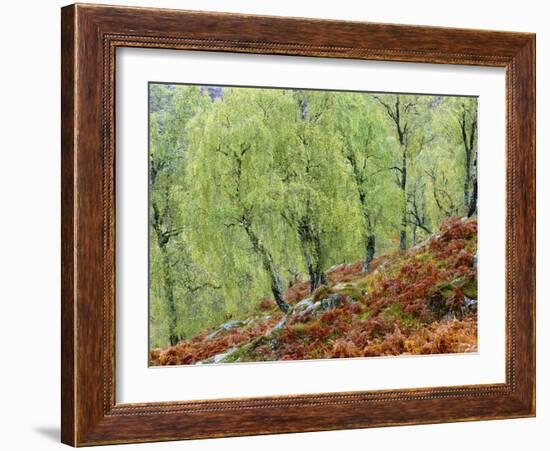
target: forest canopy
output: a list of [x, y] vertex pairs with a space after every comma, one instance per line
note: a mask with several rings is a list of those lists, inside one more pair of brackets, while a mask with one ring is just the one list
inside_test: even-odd
[[311, 293], [327, 283], [327, 271], [339, 264], [361, 262], [365, 273], [376, 256], [413, 247], [436, 233], [447, 218], [477, 214], [477, 98], [445, 96], [183, 85], [151, 83], [149, 87], [149, 138], [150, 348], [170, 346], [230, 319], [248, 317], [262, 300], [274, 300], [279, 310], [286, 313], [290, 307], [283, 293], [296, 282], [307, 282]]

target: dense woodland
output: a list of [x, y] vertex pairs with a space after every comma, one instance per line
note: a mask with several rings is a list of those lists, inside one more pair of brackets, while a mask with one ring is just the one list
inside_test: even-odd
[[[149, 84], [150, 111], [150, 348], [162, 348], [214, 337], [222, 324], [240, 324], [243, 341], [258, 336], [295, 312], [295, 305], [304, 299], [325, 302], [348, 282], [362, 280], [374, 294], [374, 282], [385, 287], [379, 271], [385, 261], [392, 279], [397, 278], [403, 286], [415, 283], [414, 272], [427, 261], [438, 269], [429, 274], [431, 283], [446, 283], [452, 292], [444, 301], [468, 291], [470, 299], [475, 276], [477, 188], [477, 98], [300, 90]], [[398, 320], [415, 330], [443, 316], [429, 316], [425, 305], [417, 306]], [[366, 300], [358, 307], [353, 301], [368, 295], [366, 290], [339, 299], [334, 309], [351, 309], [358, 318], [366, 318]], [[466, 348], [471, 349], [475, 332], [473, 324], [463, 324], [465, 310], [461, 307], [453, 317], [459, 328], [469, 328]], [[381, 313], [391, 310], [385, 295], [379, 295]], [[251, 318], [259, 318], [245, 330], [241, 326]], [[426, 296], [430, 289], [426, 287], [424, 303], [434, 310]], [[312, 358], [298, 353], [295, 358]], [[151, 360], [159, 359], [156, 350]]]

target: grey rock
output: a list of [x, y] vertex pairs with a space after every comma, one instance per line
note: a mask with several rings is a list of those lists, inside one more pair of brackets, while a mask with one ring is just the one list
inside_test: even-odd
[[464, 301], [466, 312], [472, 312], [477, 310], [478, 302], [476, 299], [471, 299], [466, 296], [464, 296]]
[[288, 321], [288, 315], [286, 315], [265, 335], [269, 336], [276, 332], [280, 330], [285, 326], [287, 321]]
[[343, 296], [337, 293], [334, 293], [327, 296], [327, 297], [320, 301], [321, 304], [320, 307], [323, 311], [324, 310], [332, 309], [337, 307], [341, 304], [343, 300]]
[[236, 320], [232, 320], [223, 324], [217, 329], [207, 336], [207, 339], [212, 339], [216, 337], [221, 333], [236, 328], [241, 327], [247, 324], [248, 322], [249, 321]]
[[301, 313], [305, 315], [319, 310], [321, 305], [321, 302], [319, 301], [316, 302], [311, 304], [308, 308], [304, 309]]
[[223, 361], [237, 350], [236, 346], [223, 353], [218, 354], [201, 361], [195, 363], [198, 365], [205, 364], [215, 364], [223, 362]]
[[309, 309], [313, 305], [314, 305], [313, 301], [309, 298], [306, 298], [297, 303], [292, 309], [292, 310], [291, 314], [295, 314], [303, 312], [305, 310]]

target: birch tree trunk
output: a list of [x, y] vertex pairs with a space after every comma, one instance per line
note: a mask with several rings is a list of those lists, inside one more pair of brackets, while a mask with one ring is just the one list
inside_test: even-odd
[[290, 307], [285, 301], [283, 297], [283, 291], [281, 279], [276, 268], [271, 254], [267, 248], [263, 245], [249, 223], [244, 223], [243, 227], [246, 233], [249, 238], [253, 248], [260, 258], [264, 269], [269, 275], [272, 293], [279, 308], [282, 312], [286, 313], [289, 311]]
[[474, 149], [474, 154], [472, 162], [472, 170], [471, 174], [472, 184], [472, 192], [469, 200], [469, 204], [468, 217], [470, 217], [477, 212], [478, 187], [477, 170], [477, 161], [478, 157], [477, 148]]

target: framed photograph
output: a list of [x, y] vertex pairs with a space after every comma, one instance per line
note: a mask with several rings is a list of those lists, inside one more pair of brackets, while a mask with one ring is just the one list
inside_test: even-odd
[[535, 416], [535, 38], [534, 34], [76, 4], [62, 8], [62, 442], [78, 446], [523, 417]]

